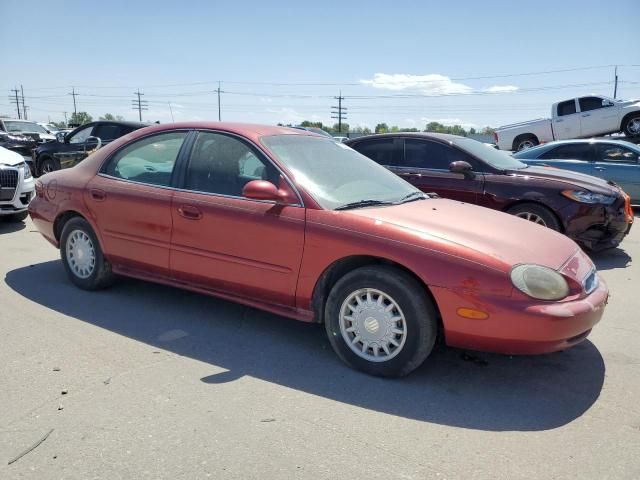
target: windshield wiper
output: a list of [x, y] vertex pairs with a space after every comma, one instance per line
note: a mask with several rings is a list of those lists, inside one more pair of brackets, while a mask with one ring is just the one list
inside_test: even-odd
[[333, 210], [345, 210], [355, 208], [365, 207], [370, 206], [387, 205], [391, 205], [394, 203], [387, 201], [376, 200], [370, 199], [362, 200], [345, 204], [337, 207]]
[[398, 204], [419, 200], [431, 198], [429, 196], [422, 192], [418, 191], [414, 191], [406, 195], [400, 199], [397, 203]]

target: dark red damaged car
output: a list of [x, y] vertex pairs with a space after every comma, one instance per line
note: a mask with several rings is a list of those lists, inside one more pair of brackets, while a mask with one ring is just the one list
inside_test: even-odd
[[346, 144], [397, 174], [424, 192], [434, 192], [443, 197], [470, 203], [506, 212], [542, 225], [565, 234], [587, 249], [596, 251], [617, 246], [629, 232], [633, 219], [628, 195], [615, 184], [591, 176], [558, 169], [529, 166], [504, 153], [472, 139], [452, 135], [424, 133], [399, 133], [368, 136], [351, 140]]

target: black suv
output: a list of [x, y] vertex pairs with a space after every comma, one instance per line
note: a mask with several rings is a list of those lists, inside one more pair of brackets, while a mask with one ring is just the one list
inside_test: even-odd
[[57, 136], [57, 141], [39, 145], [33, 152], [34, 170], [38, 176], [52, 171], [71, 167], [83, 159], [94, 150], [133, 131], [149, 125], [142, 123], [134, 122], [97, 121], [85, 124], [64, 135]]

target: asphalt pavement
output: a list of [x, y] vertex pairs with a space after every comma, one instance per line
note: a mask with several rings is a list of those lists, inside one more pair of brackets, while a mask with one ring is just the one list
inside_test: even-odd
[[640, 224], [639, 220], [620, 248], [593, 257], [610, 288], [611, 298], [604, 317], [587, 341], [568, 351], [536, 357], [511, 357], [439, 347], [419, 370], [399, 381], [369, 377], [344, 366], [333, 353], [321, 326], [296, 322], [218, 299], [124, 278], [108, 291], [82, 292], [67, 280], [56, 250], [39, 235], [29, 220], [24, 224], [0, 223], [0, 398], [0, 479], [379, 479], [640, 479], [640, 267]]

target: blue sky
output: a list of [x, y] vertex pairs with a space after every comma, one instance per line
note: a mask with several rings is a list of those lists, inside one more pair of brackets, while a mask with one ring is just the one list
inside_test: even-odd
[[596, 1], [473, 1], [441, 2], [419, 1], [235, 1], [208, 1], [12, 2], [0, 0], [0, 41], [2, 52], [0, 114], [16, 115], [7, 98], [12, 87], [23, 84], [30, 118], [43, 121], [64, 119], [64, 112], [72, 112], [71, 86], [76, 86], [78, 109], [97, 117], [107, 112], [138, 119], [130, 104], [138, 87], [150, 103], [143, 120], [159, 120], [218, 119], [215, 89], [221, 79], [223, 120], [269, 123], [297, 123], [304, 119], [331, 122], [332, 97], [343, 91], [349, 124], [373, 127], [377, 122], [422, 128], [429, 121], [480, 127], [547, 116], [551, 102], [588, 93], [613, 95], [613, 65], [620, 65], [618, 98], [640, 98], [640, 52], [637, 41], [640, 0]]

